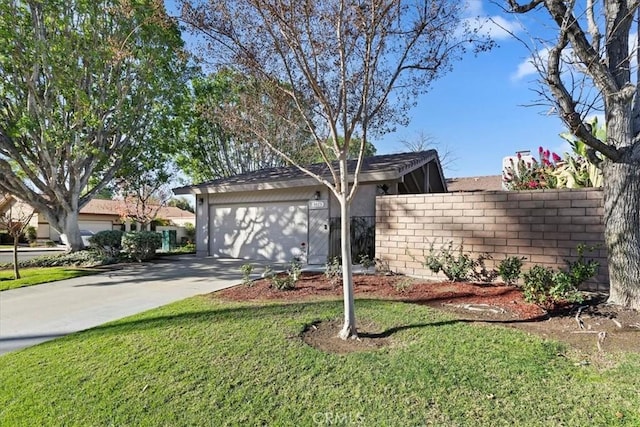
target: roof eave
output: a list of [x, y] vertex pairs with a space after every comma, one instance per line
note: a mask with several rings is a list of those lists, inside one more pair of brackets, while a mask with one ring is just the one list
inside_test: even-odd
[[[187, 186], [173, 189], [174, 194], [179, 195], [193, 194], [194, 195], [216, 193], [222, 193], [269, 190], [284, 189], [296, 187], [305, 187], [323, 185], [314, 178], [307, 178], [277, 181], [256, 183], [221, 185], [203, 185]], [[375, 182], [382, 182], [400, 180], [403, 174], [395, 171], [383, 171], [361, 172], [359, 179], [359, 183], [363, 184]], [[349, 180], [353, 183], [353, 178]]]

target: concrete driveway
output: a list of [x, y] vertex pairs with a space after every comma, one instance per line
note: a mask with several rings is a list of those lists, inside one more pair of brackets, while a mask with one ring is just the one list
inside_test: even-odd
[[211, 292], [240, 283], [242, 278], [239, 267], [246, 261], [236, 260], [223, 260], [186, 255], [144, 264], [129, 264], [118, 270], [41, 285], [0, 292], [0, 354], [10, 352], [74, 332], [82, 330], [192, 296]]

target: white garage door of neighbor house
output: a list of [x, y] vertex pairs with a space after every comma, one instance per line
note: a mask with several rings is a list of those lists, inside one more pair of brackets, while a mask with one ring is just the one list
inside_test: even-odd
[[293, 202], [279, 203], [275, 202], [249, 205], [212, 205], [210, 209], [210, 251], [212, 256], [224, 258], [233, 258], [263, 260], [267, 260], [279, 262], [289, 262], [295, 257], [303, 256], [302, 245], [307, 246], [307, 237], [308, 219], [306, 202]]
[[105, 230], [112, 230], [112, 221], [91, 221], [79, 220], [79, 228], [82, 230], [89, 230], [95, 233]]

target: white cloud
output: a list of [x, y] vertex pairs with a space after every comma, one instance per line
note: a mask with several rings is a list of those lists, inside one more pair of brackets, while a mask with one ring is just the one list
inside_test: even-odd
[[536, 65], [540, 58], [546, 58], [548, 55], [548, 49], [544, 49], [538, 54], [537, 58], [532, 55], [527, 58], [518, 64], [516, 71], [512, 74], [511, 79], [515, 81], [520, 80], [528, 76], [537, 74], [537, 70]]
[[484, 10], [483, 5], [481, 0], [467, 0], [465, 7], [465, 13], [466, 17], [463, 21], [471, 28], [478, 29], [481, 33], [489, 36], [495, 40], [501, 40], [509, 38], [513, 34], [519, 32], [522, 28], [517, 20], [510, 21], [501, 16], [497, 15], [488, 16]]
[[495, 40], [499, 40], [506, 39], [511, 37], [522, 29], [521, 25], [516, 21], [509, 21], [502, 17], [497, 15], [486, 18], [482, 25], [481, 31], [483, 31]]
[[465, 5], [466, 13], [469, 16], [479, 16], [484, 14], [483, 10], [482, 1], [483, 0], [468, 0]]

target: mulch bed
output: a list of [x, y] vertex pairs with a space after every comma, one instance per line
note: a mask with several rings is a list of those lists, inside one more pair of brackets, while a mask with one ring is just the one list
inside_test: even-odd
[[[354, 275], [354, 290], [356, 298], [377, 298], [426, 305], [455, 314], [461, 320], [485, 323], [494, 323], [516, 328], [548, 338], [563, 341], [586, 356], [601, 356], [605, 353], [640, 352], [640, 312], [606, 304], [606, 299], [601, 295], [592, 295], [581, 305], [568, 304], [547, 310], [525, 301], [520, 288], [499, 283], [489, 284], [466, 282], [432, 282], [395, 275], [372, 274], [368, 275]], [[284, 290], [275, 289], [269, 280], [263, 279], [252, 282], [251, 286], [240, 285], [217, 292], [216, 296], [223, 299], [238, 301], [280, 300], [289, 302], [313, 299], [342, 297], [341, 281], [332, 284], [322, 273], [304, 272], [293, 290]], [[334, 324], [310, 325], [304, 338], [306, 342], [322, 347], [322, 342], [330, 338], [329, 350], [341, 353], [376, 348], [384, 344], [375, 340], [375, 325], [359, 325], [363, 338], [360, 342], [337, 346], [333, 339], [338, 330], [340, 321]]]

